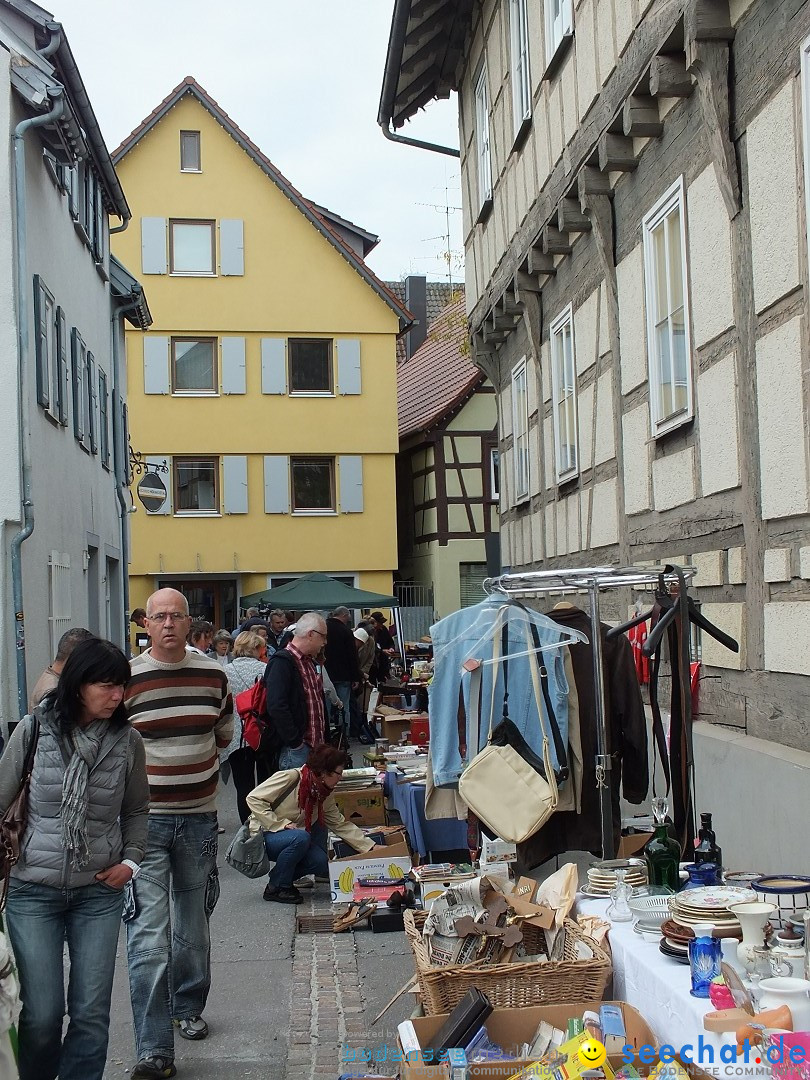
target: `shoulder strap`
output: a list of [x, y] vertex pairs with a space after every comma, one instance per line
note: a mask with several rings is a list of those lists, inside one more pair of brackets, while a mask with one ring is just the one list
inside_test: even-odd
[[[548, 673], [545, 664], [538, 661], [539, 652], [534, 652], [533, 661], [538, 667], [543, 699], [545, 704], [558, 764], [556, 772], [556, 777], [559, 782], [563, 782], [569, 778], [569, 770], [566, 749], [559, 727], [550, 695], [548, 683]], [[529, 618], [529, 624], [534, 646], [538, 651], [541, 645], [537, 628]]]
[[276, 809], [298, 785], [300, 781], [300, 772], [297, 776], [274, 801], [270, 803], [270, 808], [274, 813]]
[[23, 765], [22, 784], [27, 783], [33, 770], [35, 756], [40, 730], [39, 718], [34, 712], [31, 716], [32, 722], [28, 745], [26, 751]]

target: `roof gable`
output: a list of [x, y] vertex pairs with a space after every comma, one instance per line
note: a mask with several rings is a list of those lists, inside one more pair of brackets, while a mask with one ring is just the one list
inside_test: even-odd
[[[301, 194], [273, 164], [259, 148], [192, 76], [187, 76], [133, 131], [112, 153], [112, 160], [116, 165], [149, 133], [185, 95], [189, 95], [196, 99], [247, 155], [339, 253], [359, 275], [396, 314], [400, 323], [400, 332], [405, 331], [412, 321], [411, 314], [395, 295], [370, 269], [336, 227], [338, 220], [343, 228], [353, 225], [332, 212], [319, 208]], [[374, 235], [352, 226], [362, 239]]]

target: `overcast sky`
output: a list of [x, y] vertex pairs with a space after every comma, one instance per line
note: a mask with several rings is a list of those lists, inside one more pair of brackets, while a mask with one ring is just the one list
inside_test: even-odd
[[[109, 148], [114, 148], [187, 74], [194, 77], [303, 194], [382, 237], [367, 261], [380, 277], [394, 280], [416, 272], [435, 280], [448, 280], [446, 207], [460, 207], [459, 159], [391, 143], [384, 138], [376, 122], [393, 0], [213, 0], [138, 0], [133, 5], [93, 0], [39, 0], [63, 24]], [[433, 102], [403, 133], [453, 147], [458, 145], [455, 95], [449, 102]], [[449, 214], [452, 280], [464, 280], [460, 209]]]

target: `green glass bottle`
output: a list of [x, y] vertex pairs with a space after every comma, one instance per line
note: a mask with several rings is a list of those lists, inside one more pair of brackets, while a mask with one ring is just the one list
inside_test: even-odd
[[655, 830], [652, 838], [644, 848], [644, 854], [648, 869], [648, 880], [650, 885], [668, 887], [675, 893], [680, 887], [679, 867], [680, 853], [680, 845], [669, 835], [667, 823], [660, 823], [655, 825]]

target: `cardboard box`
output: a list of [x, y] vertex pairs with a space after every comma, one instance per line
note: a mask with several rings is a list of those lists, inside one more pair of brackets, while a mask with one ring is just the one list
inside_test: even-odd
[[344, 791], [335, 790], [335, 801], [346, 819], [358, 826], [371, 826], [385, 824], [385, 808], [382, 788], [378, 783], [369, 787]]
[[509, 862], [514, 861], [517, 857], [517, 846], [515, 843], [507, 842], [499, 838], [491, 839], [485, 836], [482, 839], [482, 844], [480, 860], [482, 866], [487, 863], [498, 862]]
[[652, 837], [653, 833], [636, 833], [621, 837], [617, 858], [624, 859], [639, 855]]
[[340, 859], [330, 861], [328, 866], [331, 888], [331, 898], [333, 902], [344, 903], [353, 900], [353, 889], [355, 881], [362, 877], [402, 877], [410, 871], [412, 865], [406, 835], [403, 829], [385, 835], [386, 852], [384, 857], [370, 857], [364, 853], [360, 853]]
[[410, 731], [411, 722], [410, 717], [399, 714], [392, 716], [383, 716], [378, 719], [378, 726], [381, 730], [381, 736], [389, 740], [391, 746], [398, 744], [402, 735]]
[[[564, 1030], [570, 1017], [581, 1017], [586, 1008], [598, 1013], [601, 1002], [532, 1007], [517, 1009], [494, 1009], [486, 1022], [486, 1027], [492, 1041], [506, 1050], [531, 1040], [541, 1021], [545, 1020]], [[468, 1065], [468, 1080], [506, 1080], [529, 1062], [504, 1061], [502, 1062], [485, 1062]], [[638, 1012], [626, 1003], [617, 1003], [623, 1011], [628, 1043], [638, 1047], [646, 1043], [656, 1046], [657, 1042], [650, 1028]], [[403, 1060], [400, 1066], [400, 1080], [440, 1080], [447, 1075], [446, 1066]], [[446, 1014], [412, 1019], [415, 1032], [421, 1046], [427, 1046], [448, 1018]], [[624, 1063], [619, 1055], [611, 1060], [616, 1067]]]

